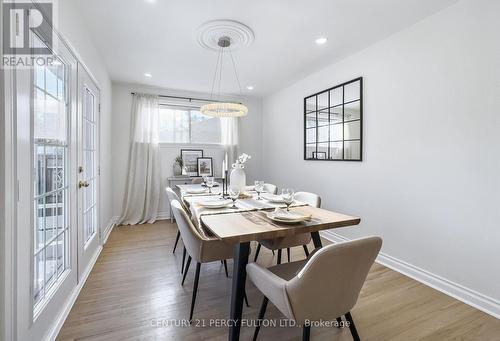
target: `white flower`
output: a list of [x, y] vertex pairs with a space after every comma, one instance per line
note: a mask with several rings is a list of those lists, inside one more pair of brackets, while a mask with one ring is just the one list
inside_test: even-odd
[[242, 154], [238, 157], [237, 162], [239, 164], [243, 164], [247, 162], [247, 161], [251, 159], [251, 156], [245, 153]]

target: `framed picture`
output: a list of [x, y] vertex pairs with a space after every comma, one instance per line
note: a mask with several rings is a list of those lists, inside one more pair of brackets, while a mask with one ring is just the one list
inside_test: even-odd
[[326, 159], [327, 157], [326, 152], [313, 152], [313, 158], [320, 159]]
[[202, 157], [197, 159], [197, 168], [198, 176], [213, 176], [213, 161], [211, 157]]
[[188, 175], [186, 176], [194, 177], [198, 176], [198, 164], [197, 159], [203, 157], [203, 150], [185, 149], [181, 149], [181, 157], [183, 161], [183, 175]]

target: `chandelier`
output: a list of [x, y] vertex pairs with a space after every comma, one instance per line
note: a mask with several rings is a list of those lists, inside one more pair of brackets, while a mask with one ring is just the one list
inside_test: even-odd
[[[201, 106], [200, 110], [202, 114], [213, 117], [239, 117], [246, 116], [248, 112], [248, 108], [244, 105], [240, 103], [220, 101], [215, 101]], [[231, 38], [227, 36], [221, 36], [218, 41], [219, 50], [211, 91], [211, 99], [213, 96], [217, 78], [219, 79], [218, 84], [218, 97], [220, 97], [220, 90], [222, 79], [222, 69], [224, 53], [229, 52], [235, 75], [241, 95], [241, 87], [230, 47], [231, 45]]]

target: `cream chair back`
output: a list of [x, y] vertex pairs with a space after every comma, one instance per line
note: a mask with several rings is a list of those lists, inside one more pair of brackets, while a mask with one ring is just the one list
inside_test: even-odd
[[266, 183], [264, 185], [264, 190], [268, 193], [275, 194], [276, 196], [277, 192], [277, 186], [272, 184]]
[[329, 245], [315, 253], [297, 275], [286, 284], [286, 290], [295, 319], [300, 324], [307, 320], [315, 321], [324, 320], [332, 321], [339, 316], [343, 315], [350, 311], [356, 303], [360, 292], [369, 271], [377, 256], [382, 244], [382, 239], [378, 237], [370, 237]]
[[320, 208], [321, 206], [321, 197], [318, 195], [313, 193], [307, 192], [296, 192], [295, 195], [295, 199], [299, 201], [303, 202], [313, 207]]
[[169, 202], [172, 202], [174, 200], [181, 201], [179, 197], [175, 191], [170, 187], [166, 187], [166, 191]]
[[201, 258], [201, 253], [203, 237], [195, 227], [179, 201], [175, 199], [171, 201], [172, 211], [174, 215], [177, 225], [181, 234], [184, 245], [189, 255], [195, 260], [199, 262]]

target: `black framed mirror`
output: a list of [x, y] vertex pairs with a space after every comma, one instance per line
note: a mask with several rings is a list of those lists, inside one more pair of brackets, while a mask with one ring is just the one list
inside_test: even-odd
[[322, 91], [304, 98], [304, 160], [337, 161], [362, 161], [362, 139], [363, 91], [362, 76], [350, 81]]

